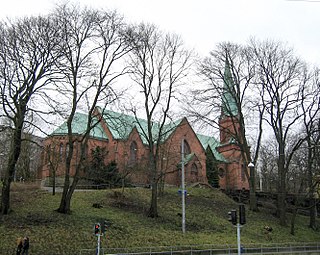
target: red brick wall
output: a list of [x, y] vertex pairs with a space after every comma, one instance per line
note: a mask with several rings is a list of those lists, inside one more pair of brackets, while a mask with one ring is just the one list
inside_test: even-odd
[[[42, 162], [42, 166], [40, 175], [42, 179], [50, 176], [50, 163], [55, 167], [57, 166], [56, 176], [64, 176], [65, 171], [66, 155], [67, 154], [66, 149], [68, 141], [67, 136], [51, 136], [44, 140], [44, 146], [43, 155], [41, 158]], [[93, 139], [89, 139], [88, 144], [87, 156], [87, 160], [90, 160], [91, 150], [92, 149], [98, 146], [106, 148], [106, 151], [109, 151], [109, 142], [104, 140]], [[71, 176], [73, 176], [75, 172], [76, 168], [76, 164], [80, 155], [80, 145], [77, 141], [74, 144], [73, 154], [70, 171]], [[105, 160], [106, 165], [111, 161], [107, 156]], [[49, 145], [50, 147], [50, 161], [48, 160], [49, 154]]]
[[220, 128], [220, 142], [223, 146], [218, 147], [218, 152], [222, 154], [224, 158], [228, 160], [228, 164], [219, 164], [220, 179], [219, 184], [222, 189], [249, 189], [249, 184], [245, 174], [245, 170], [243, 164], [245, 161], [243, 160], [239, 146], [233, 143], [230, 143], [230, 139], [233, 135], [238, 134], [239, 130], [239, 124], [235, 117], [230, 117], [224, 116], [224, 118], [221, 118], [219, 122]]
[[239, 130], [239, 124], [236, 118], [234, 117], [229, 117], [225, 116], [219, 120], [220, 138], [220, 143], [223, 144], [228, 143], [232, 135], [238, 134]]
[[[205, 150], [185, 117], [178, 126], [160, 147], [158, 163], [158, 172], [164, 173], [165, 183], [173, 185], [180, 185], [181, 183], [181, 153], [181, 143], [183, 138], [188, 143], [191, 151], [195, 155], [185, 165], [185, 180], [186, 184], [197, 182], [207, 182], [206, 171], [206, 161]], [[110, 131], [103, 121], [101, 124], [105, 131], [109, 140], [105, 140], [89, 139], [88, 146], [88, 152], [90, 153], [92, 148], [98, 146], [106, 148], [107, 154], [105, 161], [106, 165], [114, 159], [117, 163], [120, 173], [128, 177], [132, 183], [141, 184], [150, 184], [150, 174], [147, 168], [149, 152], [148, 148], [142, 141], [136, 129], [133, 129], [127, 140], [114, 140]], [[59, 155], [59, 145], [63, 144], [63, 150], [62, 154], [65, 155], [65, 151], [67, 140], [67, 136], [48, 137], [44, 142], [45, 147], [51, 144], [55, 149], [56, 155]], [[48, 161], [45, 160], [47, 156], [45, 151], [42, 170], [40, 174], [42, 179], [49, 176], [49, 168]], [[136, 160], [135, 164], [130, 163], [130, 146], [134, 140], [136, 144]], [[64, 166], [65, 160], [62, 156], [62, 160], [58, 162], [59, 166], [57, 176], [64, 175]], [[75, 173], [75, 164], [77, 159], [76, 152], [76, 144], [72, 160], [71, 175]]]
[[[181, 181], [181, 173], [177, 170], [177, 166], [181, 161], [181, 145], [182, 139], [185, 139], [189, 145], [191, 150], [196, 156], [189, 162], [185, 166], [185, 178], [186, 183], [199, 182], [207, 182], [206, 171], [206, 159], [205, 152], [202, 146], [193, 130], [186, 119], [184, 118], [180, 124], [176, 129], [170, 136], [162, 147], [163, 156], [166, 160], [165, 165], [166, 178], [165, 179], [166, 183], [174, 185], [180, 185]], [[191, 169], [193, 162], [197, 167], [197, 174], [191, 173]]]
[[[181, 181], [181, 173], [178, 169], [178, 165], [181, 161], [181, 142], [183, 138], [187, 141], [192, 152], [196, 155], [185, 167], [185, 171], [186, 183], [203, 182], [207, 182], [206, 174], [205, 153], [202, 146], [188, 122], [185, 118], [180, 125], [160, 147], [159, 150], [158, 166], [157, 164], [159, 174], [164, 173], [166, 183], [172, 185], [180, 185]], [[143, 144], [136, 129], [134, 129], [130, 135], [127, 141], [118, 141], [118, 151], [116, 159], [120, 170], [123, 173], [129, 173], [128, 177], [132, 183], [150, 185], [150, 174], [148, 170], [148, 161], [149, 151], [147, 146]], [[131, 167], [128, 163], [130, 152], [130, 145], [134, 140], [137, 144], [137, 164]], [[196, 171], [191, 172], [192, 164], [196, 165]]]

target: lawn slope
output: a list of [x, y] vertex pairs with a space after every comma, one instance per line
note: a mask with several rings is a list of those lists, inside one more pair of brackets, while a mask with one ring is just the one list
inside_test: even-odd
[[[73, 213], [69, 215], [60, 214], [55, 211], [59, 206], [60, 198], [59, 192], [54, 196], [48, 192], [31, 185], [14, 184], [11, 196], [12, 213], [1, 218], [0, 233], [0, 254], [12, 254], [15, 247], [15, 240], [20, 236], [28, 235], [30, 239], [30, 254], [79, 254], [80, 249], [93, 249], [96, 245], [97, 238], [93, 235], [93, 224], [104, 220], [108, 222], [106, 235], [102, 237], [102, 247], [109, 248], [171, 246], [209, 245], [236, 244], [236, 229], [227, 219], [227, 212], [232, 209], [237, 209], [237, 204], [219, 191], [214, 189], [194, 187], [188, 189], [188, 195], [186, 199], [186, 232], [183, 236], [181, 229], [181, 199], [176, 188], [167, 188], [159, 199], [159, 217], [155, 219], [145, 217], [151, 194], [149, 189], [133, 188], [121, 190], [77, 191], [74, 194], [71, 207]], [[308, 228], [308, 217], [297, 216], [296, 236], [291, 236], [289, 227], [279, 227], [277, 219], [269, 212], [261, 210], [256, 213], [247, 210], [247, 224], [241, 228], [241, 239], [243, 244], [309, 242], [318, 242], [320, 233]], [[267, 234], [263, 226], [271, 226], [273, 231]], [[99, 204], [101, 208], [95, 208], [92, 204]]]

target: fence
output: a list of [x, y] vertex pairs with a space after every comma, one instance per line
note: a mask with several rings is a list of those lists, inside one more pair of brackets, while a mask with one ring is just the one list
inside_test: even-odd
[[[148, 247], [126, 248], [106, 248], [101, 250], [100, 255], [112, 254], [131, 255], [215, 255], [230, 254], [230, 255], [238, 253], [236, 246], [226, 245], [217, 246], [215, 245], [202, 245], [198, 246], [181, 246], [169, 247], [165, 246], [161, 247]], [[303, 244], [269, 244], [271, 245], [263, 244], [258, 245], [256, 244], [244, 245], [241, 250], [243, 254], [306, 254], [313, 255], [320, 254], [320, 243], [305, 243]], [[81, 250], [80, 255], [92, 255], [96, 254], [94, 248], [89, 250]]]
[[[170, 247], [166, 246], [158, 247], [148, 247], [126, 248], [101, 248], [100, 255], [166, 255], [226, 255], [224, 254], [233, 255], [237, 255], [237, 247], [234, 245], [199, 245], [195, 246], [176, 246]], [[241, 253], [254, 255], [263, 254], [274, 254], [315, 255], [320, 255], [320, 243], [310, 243], [296, 244], [253, 244], [243, 245]], [[39, 255], [96, 255], [97, 253], [95, 248], [91, 249], [82, 249], [77, 251], [56, 253], [52, 254], [51, 250], [41, 251], [31, 250], [29, 254]], [[15, 249], [7, 250], [0, 250], [0, 255], [10, 255], [15, 254]]]

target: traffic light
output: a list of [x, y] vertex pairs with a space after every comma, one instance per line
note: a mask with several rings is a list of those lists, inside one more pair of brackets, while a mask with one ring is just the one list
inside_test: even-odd
[[237, 212], [236, 210], [232, 210], [228, 212], [228, 220], [234, 225], [238, 224], [237, 223]]
[[94, 226], [94, 233], [95, 235], [99, 235], [101, 230], [101, 228], [100, 223], [96, 223]]
[[104, 220], [101, 227], [101, 231], [104, 235], [105, 234], [108, 222], [105, 220]]
[[245, 206], [242, 204], [240, 205], [239, 206], [239, 223], [242, 225], [244, 225], [246, 222], [245, 210]]

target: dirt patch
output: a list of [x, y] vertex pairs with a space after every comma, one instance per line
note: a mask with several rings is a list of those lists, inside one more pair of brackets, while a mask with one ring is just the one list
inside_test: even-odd
[[5, 218], [7, 219], [3, 219], [3, 223], [9, 227], [13, 227], [21, 229], [23, 229], [34, 226], [47, 226], [52, 224], [58, 222], [57, 218], [54, 217], [54, 216], [37, 213], [29, 212], [31, 213], [28, 213], [24, 216], [14, 217], [10, 216]]
[[110, 195], [108, 201], [108, 205], [114, 207], [135, 213], [145, 213], [148, 211], [147, 210], [144, 204], [139, 202], [140, 201], [135, 201], [131, 200], [125, 196], [125, 195], [120, 192], [115, 191], [114, 193]]
[[28, 213], [23, 219], [22, 217], [22, 222], [26, 225], [32, 225], [30, 226], [39, 225], [48, 225], [54, 222], [56, 222], [56, 220], [53, 216], [41, 214], [42, 213]]

